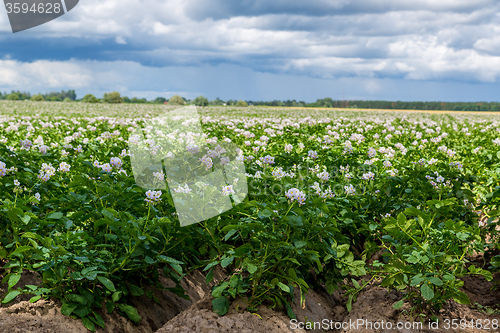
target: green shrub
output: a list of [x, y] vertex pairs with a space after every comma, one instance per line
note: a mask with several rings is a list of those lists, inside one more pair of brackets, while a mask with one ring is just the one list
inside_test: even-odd
[[95, 96], [91, 94], [88, 94], [83, 97], [82, 102], [87, 103], [98, 103], [99, 101]]
[[31, 99], [31, 101], [45, 101], [44, 97], [42, 95], [38, 94], [39, 95], [34, 95]]
[[103, 101], [107, 103], [122, 103], [122, 99], [120, 95], [120, 93], [115, 91], [116, 92], [106, 93], [105, 93], [103, 97]]
[[196, 98], [195, 99], [193, 103], [193, 104], [197, 106], [208, 106], [209, 102], [208, 99], [203, 96], [200, 96]]
[[181, 97], [179, 95], [175, 95], [169, 99], [168, 104], [171, 105], [183, 105], [185, 104], [185, 100]]

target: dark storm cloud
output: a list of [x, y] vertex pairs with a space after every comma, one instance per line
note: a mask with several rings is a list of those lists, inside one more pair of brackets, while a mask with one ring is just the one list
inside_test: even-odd
[[470, 12], [486, 6], [496, 5], [496, 1], [488, 0], [473, 1], [461, 0], [443, 0], [439, 1], [427, 0], [389, 0], [385, 1], [375, 0], [336, 0], [332, 1], [324, 0], [311, 0], [307, 1], [299, 0], [249, 0], [237, 1], [215, 0], [196, 0], [186, 2], [186, 14], [192, 18], [199, 20], [209, 18], [216, 20], [221, 19], [225, 19], [236, 16], [259, 16], [269, 14], [276, 14], [318, 16], [353, 15], [371, 13], [381, 13], [393, 11], [402, 11], [407, 10], [416, 11], [423, 10], [443, 12], [447, 11], [460, 12]]

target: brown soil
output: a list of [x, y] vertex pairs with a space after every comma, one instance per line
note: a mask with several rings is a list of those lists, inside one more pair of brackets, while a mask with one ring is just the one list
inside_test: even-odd
[[[402, 297], [396, 291], [388, 291], [373, 284], [359, 294], [350, 313], [346, 309], [346, 300], [341, 293], [327, 294], [325, 290], [309, 290], [303, 309], [296, 301], [292, 308], [297, 317], [297, 323], [316, 323], [316, 329], [307, 330], [298, 328], [298, 324], [292, 323], [284, 311], [260, 306], [257, 313], [246, 312], [246, 299], [238, 299], [232, 303], [229, 312], [224, 316], [220, 317], [212, 311], [210, 287], [206, 285], [204, 276], [199, 270], [186, 277], [182, 282], [191, 300], [186, 300], [168, 291], [155, 291], [158, 304], [145, 296], [133, 298], [132, 303], [137, 309], [142, 318], [141, 324], [137, 325], [115, 313], [108, 315], [105, 311], [101, 313], [106, 323], [106, 330], [99, 328], [97, 332], [185, 333], [200, 332], [282, 333], [287, 332], [387, 332], [415, 333], [432, 332], [500, 332], [491, 326], [493, 319], [500, 323], [500, 290], [490, 290], [494, 284], [479, 277], [465, 277], [463, 290], [469, 295], [472, 304], [478, 304], [498, 310], [493, 315], [479, 311], [475, 305], [465, 306], [450, 300], [437, 316], [441, 319], [438, 327], [429, 327], [429, 322], [424, 322], [420, 327], [417, 319], [412, 319], [406, 314], [409, 306], [405, 305], [401, 310], [393, 310], [392, 305]], [[28, 302], [30, 295], [22, 295], [16, 302], [0, 307], [0, 332], [26, 332], [57, 333], [88, 332], [80, 321], [65, 316], [60, 313], [60, 304], [53, 301], [41, 300], [32, 304]], [[481, 329], [468, 327], [464, 329], [455, 329], [444, 327], [447, 319], [482, 320], [484, 325], [489, 320], [491, 329]], [[39, 280], [33, 273], [24, 273], [19, 286], [30, 284], [39, 285]], [[214, 282], [220, 281], [225, 275], [220, 271], [216, 271]], [[173, 286], [171, 281], [163, 279], [162, 284], [167, 287]], [[3, 283], [0, 287], [0, 295], [4, 294], [7, 286]], [[408, 327], [396, 328], [397, 322], [401, 322]], [[393, 329], [387, 329], [389, 323], [393, 325]], [[498, 274], [494, 279], [498, 282], [500, 278]], [[297, 292], [295, 299], [301, 299]], [[345, 328], [335, 329], [343, 324]]]

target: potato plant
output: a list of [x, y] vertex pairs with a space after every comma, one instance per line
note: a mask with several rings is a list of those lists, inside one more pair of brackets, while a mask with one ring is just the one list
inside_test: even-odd
[[[172, 189], [146, 189], [137, 185], [132, 170], [129, 147], [130, 133], [146, 124], [148, 120], [174, 108], [150, 105], [110, 105], [15, 102], [1, 102], [0, 130], [0, 247], [3, 281], [9, 285], [1, 303], [9, 303], [22, 294], [32, 295], [32, 303], [45, 296], [62, 300], [62, 314], [81, 319], [89, 331], [104, 326], [103, 311], [116, 311], [137, 323], [142, 319], [130, 302], [131, 297], [145, 295], [155, 300], [155, 288], [164, 288], [159, 282], [160, 273], [178, 284], [170, 290], [185, 296], [179, 283], [185, 274], [197, 269], [206, 273], [206, 283], [213, 281], [216, 265], [225, 270], [227, 277], [212, 289], [214, 311], [224, 316], [233, 298], [247, 297], [250, 311], [262, 304], [285, 309], [293, 319], [292, 302], [302, 302], [309, 288], [324, 286], [330, 293], [339, 288], [347, 289], [348, 310], [365, 284], [358, 279], [367, 275], [382, 286], [401, 290], [405, 296], [394, 305], [398, 308], [408, 301], [415, 313], [434, 314], [449, 298], [467, 304], [460, 277], [466, 274], [481, 275], [488, 279], [500, 268], [498, 225], [500, 173], [500, 123], [497, 115], [479, 115], [334, 111], [242, 108], [199, 108], [205, 140], [212, 145], [229, 141], [242, 149], [244, 161], [248, 194], [241, 204], [201, 222], [181, 228], [170, 191], [183, 191], [187, 195], [194, 195], [190, 188]], [[18, 283], [24, 271], [36, 272], [43, 283], [19, 288]], [[467, 263], [473, 251], [483, 254], [488, 265], [480, 268]], [[208, 152], [200, 161], [200, 168], [217, 168], [208, 161]], [[383, 258], [368, 266], [367, 260], [379, 250]], [[232, 186], [219, 189], [223, 195], [233, 196]], [[152, 150], [166, 156], [167, 152], [147, 141]], [[294, 298], [296, 288], [300, 291], [300, 301]], [[160, 172], [154, 175], [164, 180], [165, 175]]]

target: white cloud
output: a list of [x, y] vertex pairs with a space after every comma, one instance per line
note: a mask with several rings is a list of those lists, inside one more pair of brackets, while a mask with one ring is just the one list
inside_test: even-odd
[[30, 63], [25, 63], [12, 60], [0, 60], [0, 86], [9, 87], [15, 87], [21, 90], [31, 90], [63, 87], [68, 86], [76, 88], [86, 87], [93, 81], [88, 69], [71, 62], [57, 62], [42, 60]]
[[117, 36], [115, 39], [116, 43], [119, 44], [123, 44], [121, 45], [127, 44], [127, 41], [121, 36]]

